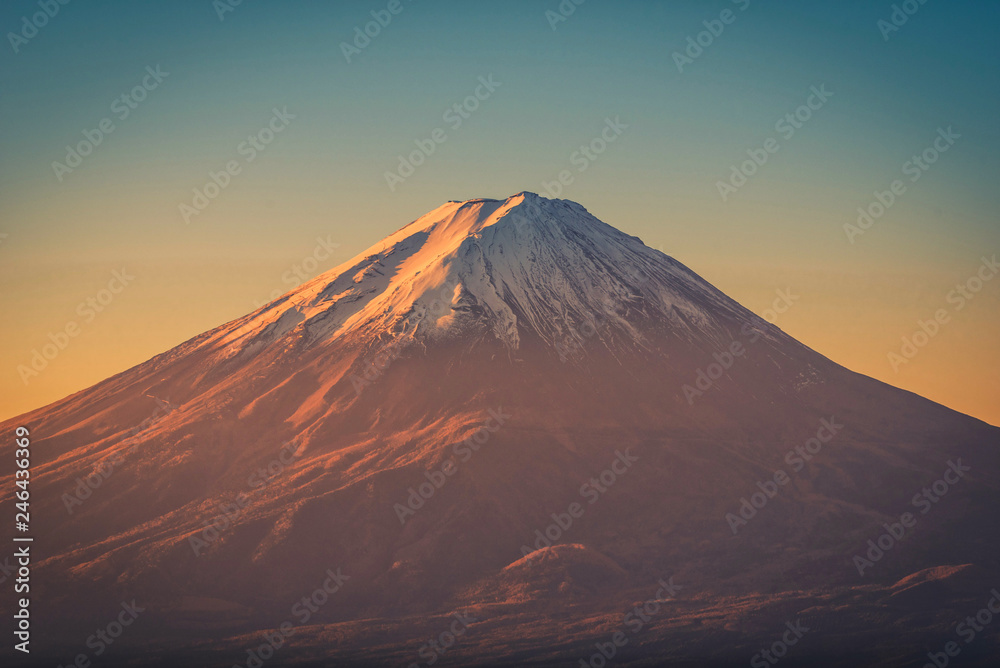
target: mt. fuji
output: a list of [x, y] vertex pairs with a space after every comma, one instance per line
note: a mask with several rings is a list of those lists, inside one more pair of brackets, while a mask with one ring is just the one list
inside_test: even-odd
[[[256, 310], [70, 397], [2, 424], [4, 434], [26, 424], [31, 429], [37, 541], [38, 612], [61, 631], [50, 643], [55, 661], [68, 662], [93, 629], [86, 624], [135, 599], [144, 610], [114, 656], [232, 667], [266, 642], [287, 661], [413, 665], [437, 662], [593, 665], [593, 653], [621, 630], [614, 660], [624, 665], [654, 656], [678, 662], [711, 655], [721, 664], [746, 662], [769, 636], [808, 626], [795, 656], [811, 665], [859, 665], [922, 653], [924, 628], [978, 610], [1000, 582], [1000, 543], [994, 515], [1000, 496], [1000, 429], [848, 370], [810, 349], [729, 298], [684, 265], [592, 216], [581, 205], [524, 192], [503, 200], [477, 199], [443, 204], [343, 264]], [[889, 649], [879, 619], [903, 605]], [[13, 452], [5, 452], [1, 473], [11, 483]], [[445, 648], [427, 642], [447, 632], [455, 643]], [[977, 640], [986, 659], [996, 640]], [[3, 512], [13, 517], [14, 498], [2, 499]], [[270, 641], [290, 621], [279, 648]], [[972, 649], [962, 659], [977, 666]]]

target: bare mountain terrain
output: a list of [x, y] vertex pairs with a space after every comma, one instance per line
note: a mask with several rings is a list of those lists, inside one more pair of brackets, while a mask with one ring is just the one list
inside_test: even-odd
[[[103, 665], [191, 661], [191, 665], [241, 665], [286, 622], [291, 630], [268, 665], [433, 664], [603, 665], [592, 657], [610, 642], [621, 665], [744, 665], [785, 636], [788, 665], [920, 665], [952, 639], [962, 644], [962, 665], [987, 665], [999, 647], [996, 623], [966, 643], [952, 623], [983, 609], [1000, 583], [1000, 429], [849, 370], [827, 359], [747, 310], [675, 260], [593, 217], [577, 203], [521, 193], [508, 199], [447, 202], [356, 257], [243, 318], [233, 321], [62, 401], [3, 423], [3, 515], [13, 517], [13, 430], [24, 424], [32, 436], [35, 613], [54, 661], [69, 665], [92, 634], [132, 600], [145, 609], [101, 659]], [[428, 643], [444, 633], [458, 640], [446, 650]]]

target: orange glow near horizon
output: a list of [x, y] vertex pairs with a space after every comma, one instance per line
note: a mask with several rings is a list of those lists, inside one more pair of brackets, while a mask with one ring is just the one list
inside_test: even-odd
[[[9, 371], [0, 381], [1, 420], [20, 415], [88, 387], [214, 327], [252, 311], [255, 305], [291, 288], [289, 269], [310, 255], [317, 243], [312, 234], [307, 243], [280, 249], [270, 261], [261, 253], [244, 252], [241, 260], [141, 257], [122, 263], [102, 259], [84, 263], [67, 260], [38, 261], [32, 273], [5, 265], [3, 278], [12, 289], [3, 295], [7, 312], [20, 315], [0, 325], [7, 343], [0, 355], [0, 364]], [[781, 289], [797, 297], [793, 305], [773, 319], [775, 324], [805, 344], [850, 369], [913, 392], [993, 424], [1000, 424], [1000, 379], [992, 372], [1000, 361], [996, 340], [1000, 283], [989, 283], [909, 361], [894, 371], [887, 354], [900, 351], [903, 336], [910, 336], [943, 305], [959, 271], [914, 274], [894, 270], [871, 274], [816, 268], [773, 268], [694, 257], [687, 265], [752, 311], [764, 317]], [[365, 248], [365, 232], [344, 230], [343, 243], [326, 262], [316, 262], [313, 273], [297, 272], [308, 279], [347, 260]], [[32, 351], [61, 340], [67, 343], [40, 373], [23, 382], [17, 368], [31, 365]], [[98, 299], [96, 312], [86, 303], [105, 289], [115, 270], [124, 269], [136, 278], [104, 307]], [[64, 339], [67, 323], [77, 323], [79, 334]]]

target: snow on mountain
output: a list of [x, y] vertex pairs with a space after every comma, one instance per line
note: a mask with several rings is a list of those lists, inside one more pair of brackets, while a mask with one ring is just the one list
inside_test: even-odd
[[305, 337], [310, 343], [333, 340], [349, 332], [379, 337], [387, 331], [404, 343], [443, 339], [484, 330], [514, 354], [526, 336], [536, 337], [552, 348], [569, 337], [580, 339], [588, 326], [600, 323], [636, 347], [645, 345], [641, 324], [656, 324], [687, 340], [711, 341], [725, 348], [733, 338], [734, 325], [746, 324], [774, 338], [781, 334], [671, 258], [593, 217], [582, 205], [565, 200], [551, 200], [524, 191], [505, 200], [477, 199], [443, 204], [347, 262], [301, 286], [215, 335], [233, 352], [288, 337]]
[[[622, 613], [609, 596], [646, 596], [649, 583], [670, 572], [691, 585], [693, 609], [711, 617], [716, 602], [738, 619], [732, 596], [782, 600], [787, 592], [833, 592], [875, 581], [888, 585], [922, 569], [963, 563], [996, 569], [997, 532], [985, 532], [1000, 497], [1000, 430], [839, 366], [757, 317], [670, 257], [596, 219], [578, 204], [521, 193], [507, 199], [445, 203], [354, 258], [264, 306], [70, 397], [0, 425], [32, 427], [32, 499], [45, 556], [37, 567], [39, 616], [59, 621], [73, 644], [94, 630], [76, 610], [138, 598], [158, 615], [147, 631], [185, 630], [192, 596], [228, 610], [253, 610], [254, 619], [212, 620], [236, 634], [253, 633], [287, 616], [289, 601], [314, 588], [317, 575], [340, 566], [352, 579], [316, 619], [361, 648], [370, 619], [395, 620], [402, 638], [426, 637], [413, 620], [475, 606], [501, 622], [490, 640], [522, 638], [522, 614], [581, 620]], [[957, 457], [974, 467], [962, 484], [863, 583], [849, 560]], [[523, 550], [582, 494], [581, 485], [600, 477], [622, 452], [638, 464], [604, 492], [538, 560], [525, 561]], [[792, 476], [735, 536], [726, 513], [744, 512], [742, 500], [762, 493], [779, 468]], [[843, 425], [830, 443], [816, 440], [822, 424]], [[321, 632], [311, 643], [325, 653], [330, 639]], [[413, 516], [401, 522], [398, 506], [412, 503]], [[1, 479], [11, 486], [13, 452]], [[12, 496], [0, 508], [13, 516]], [[161, 415], [155, 396], [171, 407]], [[725, 357], [737, 341], [743, 352]]]

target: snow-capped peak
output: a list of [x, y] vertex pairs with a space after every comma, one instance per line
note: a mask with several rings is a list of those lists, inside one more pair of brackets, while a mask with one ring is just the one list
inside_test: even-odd
[[651, 326], [666, 329], [686, 338], [716, 339], [724, 345], [733, 320], [758, 322], [755, 317], [675, 260], [597, 219], [578, 203], [522, 192], [503, 200], [481, 198], [447, 202], [340, 266], [316, 278], [242, 320], [224, 336], [229, 345], [264, 335], [271, 340], [293, 333], [314, 342], [338, 338], [346, 332], [362, 332], [378, 338], [437, 339], [475, 334], [492, 337], [516, 351], [528, 335], [554, 346], [568, 337], [577, 338], [588, 324], [600, 323], [635, 345], [643, 345], [643, 330]]

